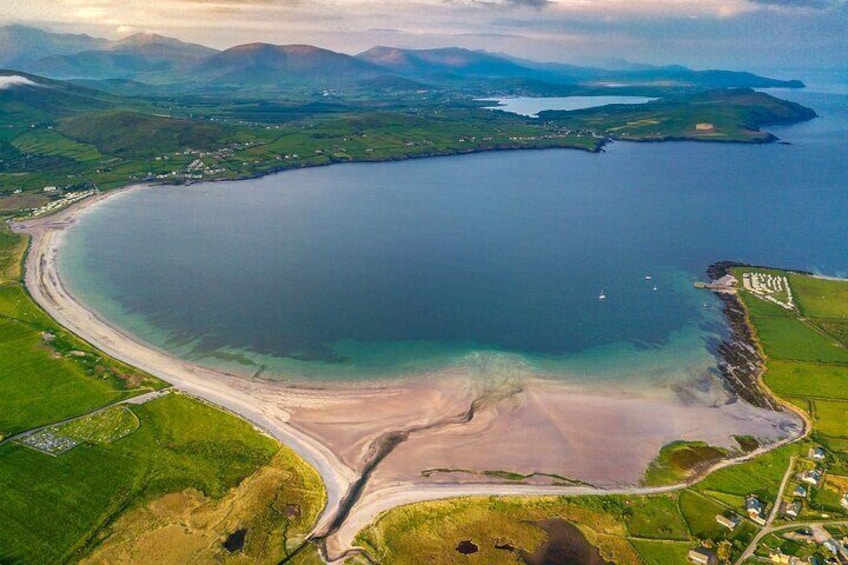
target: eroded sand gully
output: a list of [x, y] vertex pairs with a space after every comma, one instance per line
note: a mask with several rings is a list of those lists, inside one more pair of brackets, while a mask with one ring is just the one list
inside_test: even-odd
[[[716, 445], [732, 446], [734, 433], [776, 440], [801, 433], [800, 421], [791, 414], [760, 409], [734, 399], [712, 375], [700, 375], [689, 384], [661, 387], [617, 386], [609, 391], [600, 386], [545, 379], [527, 371], [461, 367], [391, 382], [323, 383], [319, 386], [295, 385], [241, 377], [187, 363], [148, 346], [98, 318], [74, 299], [62, 285], [57, 272], [57, 257], [66, 228], [104, 197], [98, 196], [52, 217], [14, 224], [13, 229], [31, 234], [33, 241], [27, 261], [26, 283], [33, 296], [57, 321], [110, 354], [166, 380], [175, 387], [238, 413], [289, 445], [317, 468], [326, 483], [329, 502], [315, 533], [332, 534], [327, 541], [331, 556], [348, 549], [355, 533], [389, 505], [462, 494], [576, 492], [595, 487], [618, 488], [636, 483], [661, 446], [676, 439], [704, 440]], [[537, 473], [523, 485], [484, 472]], [[357, 496], [345, 497], [352, 485], [357, 485]], [[582, 486], [560, 487], [566, 479]], [[367, 481], [358, 481], [364, 469], [368, 471]]]

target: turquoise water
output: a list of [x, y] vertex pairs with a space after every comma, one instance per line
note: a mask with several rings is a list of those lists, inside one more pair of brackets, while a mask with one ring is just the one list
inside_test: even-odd
[[105, 317], [154, 345], [195, 361], [277, 379], [356, 378], [413, 374], [458, 366], [473, 372], [508, 372], [598, 382], [633, 380], [662, 384], [699, 379], [715, 366], [711, 348], [726, 330], [717, 299], [692, 287], [712, 261], [726, 259], [807, 269], [833, 275], [848, 275], [848, 164], [843, 156], [848, 132], [848, 95], [810, 91], [783, 93], [815, 108], [823, 117], [813, 122], [771, 130], [793, 145], [748, 146], [694, 143], [612, 144], [601, 154], [562, 150], [495, 153], [381, 164], [356, 164], [295, 171], [249, 181], [146, 189], [111, 198], [89, 212], [71, 232], [59, 266], [73, 293]]

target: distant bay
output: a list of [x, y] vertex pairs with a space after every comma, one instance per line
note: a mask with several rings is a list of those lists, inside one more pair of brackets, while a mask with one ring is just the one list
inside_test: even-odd
[[289, 172], [256, 180], [140, 190], [100, 203], [69, 232], [60, 270], [73, 293], [105, 318], [155, 346], [194, 361], [279, 379], [358, 378], [401, 375], [460, 365], [481, 371], [517, 371], [590, 381], [641, 379], [661, 383], [688, 379], [714, 365], [710, 347], [726, 330], [716, 299], [691, 287], [711, 262], [723, 259], [801, 268], [833, 275], [848, 275], [848, 163], [842, 156], [848, 129], [848, 95], [811, 91], [786, 94], [818, 111], [822, 118], [805, 124], [769, 129], [792, 145], [747, 146], [699, 143], [610, 144], [602, 155], [564, 150], [494, 153], [393, 163], [344, 165]]
[[486, 102], [490, 101], [497, 104], [485, 108], [491, 110], [500, 110], [530, 117], [537, 117], [538, 112], [546, 110], [561, 110], [568, 111], [617, 104], [643, 104], [655, 100], [655, 98], [636, 96], [571, 96], [567, 97], [550, 97], [546, 98], [528, 97], [518, 97], [487, 99], [482, 99]]

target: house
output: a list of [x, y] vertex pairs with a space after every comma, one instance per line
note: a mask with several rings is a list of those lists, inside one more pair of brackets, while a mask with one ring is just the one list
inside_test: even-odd
[[810, 450], [809, 457], [817, 461], [824, 461], [827, 455], [826, 451], [820, 446]]
[[769, 554], [769, 561], [776, 563], [790, 565], [809, 565], [813, 562], [810, 560], [804, 560], [797, 557], [792, 556], [781, 553], [779, 550], [777, 552], [773, 552]]
[[771, 552], [769, 555], [769, 561], [780, 564], [789, 565], [792, 563], [792, 557], [788, 555], [784, 554], [779, 551], [775, 552]]
[[727, 516], [721, 514], [717, 514], [714, 519], [721, 525], [727, 528], [732, 531], [741, 523], [741, 517], [734, 513], [731, 513]]
[[793, 492], [793, 496], [796, 497], [802, 498], [806, 498], [807, 494], [807, 489], [802, 485], [798, 485], [794, 490]]
[[732, 274], [728, 274], [714, 281], [713, 280], [713, 284], [719, 286], [734, 287], [738, 284], [738, 280]]
[[794, 500], [796, 501], [785, 503], [783, 507], [783, 515], [788, 518], [793, 519], [797, 519], [802, 509], [802, 505], [800, 501]]
[[827, 550], [834, 554], [839, 554], [840, 546], [838, 542], [832, 538], [829, 538], [822, 543], [822, 546]]
[[687, 557], [690, 562], [699, 565], [718, 565], [718, 560], [716, 555], [706, 548], [699, 547], [695, 549], [690, 550]]
[[46, 186], [44, 187], [43, 188], [43, 192], [51, 193], [52, 192], [56, 192], [58, 189], [58, 187], [54, 186]]
[[765, 518], [765, 504], [758, 499], [755, 495], [749, 495], [746, 499], [746, 510], [749, 517], [752, 520], [757, 524], [764, 525], [766, 521]]
[[840, 501], [841, 506], [846, 509], [848, 509], [848, 493], [845, 493], [842, 497]]
[[814, 486], [818, 486], [821, 481], [823, 477], [823, 470], [819, 468], [816, 468], [812, 470], [808, 470], [802, 473], [801, 477], [801, 481]]

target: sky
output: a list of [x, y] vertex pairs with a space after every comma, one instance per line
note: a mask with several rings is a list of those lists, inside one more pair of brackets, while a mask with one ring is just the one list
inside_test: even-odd
[[15, 23], [37, 26], [58, 32], [82, 33], [115, 39], [139, 32], [157, 33], [217, 48], [258, 41], [279, 44], [306, 43], [353, 54], [375, 45], [421, 48], [455, 46], [505, 53], [537, 60], [585, 64], [603, 64], [618, 60], [660, 64], [684, 64], [692, 67], [759, 71], [848, 68], [848, 0], [140, 0], [1, 0], [0, 24]]

